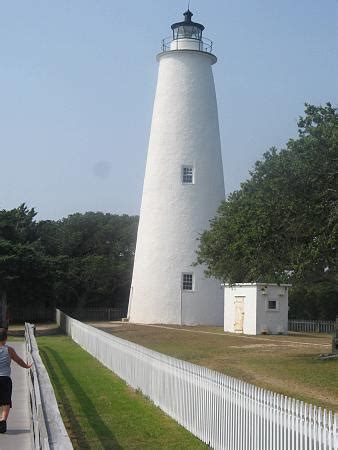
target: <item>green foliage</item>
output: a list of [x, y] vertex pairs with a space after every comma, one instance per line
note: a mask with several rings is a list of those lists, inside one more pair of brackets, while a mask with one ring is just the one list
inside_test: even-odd
[[55, 223], [45, 222], [40, 222], [41, 239], [57, 257], [56, 260], [58, 279], [55, 285], [55, 292], [59, 306], [77, 307], [88, 306], [107, 306], [121, 307], [124, 311], [127, 306], [136, 238], [138, 218], [125, 215], [120, 216], [100, 213], [88, 212], [84, 214], [74, 214], [58, 222], [55, 228]]
[[240, 190], [233, 193], [221, 204], [217, 216], [211, 222], [210, 229], [202, 234], [196, 263], [207, 265], [207, 273], [229, 283], [262, 281], [267, 282], [277, 282], [290, 281], [295, 284], [318, 282], [323, 279], [332, 284], [336, 266], [335, 244], [336, 240], [335, 191], [337, 167], [338, 133], [338, 119], [337, 112], [329, 103], [323, 107], [306, 105], [305, 116], [299, 119], [299, 137], [288, 141], [285, 149], [278, 151], [275, 147], [265, 153], [262, 161], [257, 162], [249, 180], [242, 184]]
[[127, 305], [138, 221], [136, 217], [96, 213], [75, 214], [58, 221], [34, 221], [36, 213], [34, 209], [29, 210], [24, 204], [10, 211], [0, 211], [0, 290], [6, 291], [9, 304], [13, 307], [32, 305], [36, 307], [59, 305], [74, 308], [86, 306], [99, 306], [120, 307], [125, 310]]
[[30, 211], [24, 203], [17, 208], [9, 211], [4, 210], [0, 211], [0, 239], [19, 243], [34, 242], [37, 238], [37, 234], [36, 225], [33, 218], [37, 215], [33, 207]]
[[36, 298], [42, 297], [47, 302], [51, 297], [50, 287], [51, 279], [50, 262], [44, 251], [40, 243], [36, 224], [34, 220], [36, 213], [34, 209], [28, 209], [24, 203], [17, 208], [9, 211], [4, 210], [0, 211], [0, 289], [3, 295], [7, 293], [7, 297], [9, 302], [18, 306], [33, 304]]
[[309, 281], [305, 283], [296, 283], [292, 289], [289, 302], [289, 314], [290, 318], [301, 318], [309, 320], [317, 319], [318, 320], [335, 320], [338, 310], [338, 284], [334, 277], [323, 277], [316, 280]]

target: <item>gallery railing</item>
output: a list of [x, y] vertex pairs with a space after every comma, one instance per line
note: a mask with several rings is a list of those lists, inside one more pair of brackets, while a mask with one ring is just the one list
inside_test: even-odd
[[175, 50], [182, 50], [182, 41], [193, 43], [192, 49], [208, 53], [212, 53], [213, 42], [209, 39], [204, 37], [202, 39], [188, 38], [184, 37], [172, 40], [172, 37], [167, 37], [162, 40], [162, 44], [161, 46], [162, 52], [165, 52]]

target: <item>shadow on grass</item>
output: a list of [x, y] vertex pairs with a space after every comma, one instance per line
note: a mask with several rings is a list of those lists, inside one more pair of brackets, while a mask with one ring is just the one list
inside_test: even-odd
[[[78, 382], [63, 360], [57, 352], [49, 347], [45, 347], [46, 351], [42, 348], [39, 353], [42, 354], [47, 367], [53, 377], [56, 388], [58, 390], [59, 398], [64, 399], [64, 407], [66, 414], [77, 437], [80, 436], [79, 442], [81, 450], [92, 448], [84, 441], [84, 431], [73, 412], [71, 403], [67, 398], [61, 382], [60, 382], [47, 354], [47, 351], [52, 356], [66, 380], [69, 387], [73, 392], [85, 416], [90, 412], [89, 421], [92, 429], [100, 442], [103, 449], [112, 449], [121, 450], [122, 448], [119, 444], [114, 435], [101, 418], [100, 413], [93, 401], [89, 397], [85, 391]], [[92, 383], [96, 383], [94, 379]]]
[[84, 432], [81, 426], [73, 412], [70, 400], [68, 398], [60, 380], [51, 362], [47, 352], [43, 349], [39, 348], [39, 352], [43, 360], [44, 364], [49, 373], [50, 377], [53, 381], [54, 387], [57, 392], [59, 399], [63, 399], [59, 402], [62, 403], [63, 409], [67, 418], [69, 421], [72, 432], [71, 436], [77, 440], [81, 440], [81, 447], [85, 450], [90, 449], [89, 445], [82, 441], [82, 437], [84, 436]]

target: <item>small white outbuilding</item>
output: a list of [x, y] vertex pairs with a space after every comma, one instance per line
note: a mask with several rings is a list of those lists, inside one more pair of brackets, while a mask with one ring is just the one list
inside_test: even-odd
[[224, 297], [225, 301], [224, 306], [224, 331], [238, 333], [253, 335], [264, 334], [287, 334], [288, 330], [288, 288], [292, 285], [288, 284], [248, 283], [237, 284], [224, 286], [225, 290]]

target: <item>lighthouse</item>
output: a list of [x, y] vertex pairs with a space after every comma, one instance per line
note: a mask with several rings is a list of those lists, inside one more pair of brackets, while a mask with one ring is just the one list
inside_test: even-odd
[[152, 118], [132, 280], [129, 302], [128, 317], [130, 322], [148, 324], [223, 325], [223, 291], [217, 279], [204, 277], [204, 266], [194, 266], [199, 235], [209, 227], [209, 221], [214, 217], [221, 202], [225, 196], [217, 106], [212, 67], [218, 59], [212, 52], [212, 42], [203, 36], [204, 25], [192, 21], [192, 12], [188, 9], [184, 14], [184, 20], [171, 26], [173, 36], [162, 41], [162, 52], [157, 55], [159, 66], [158, 78]]

